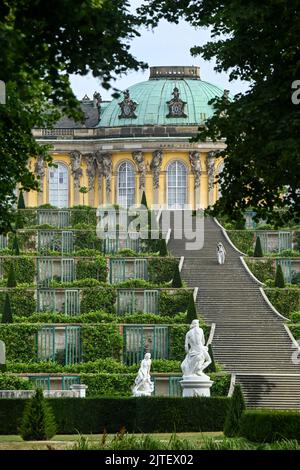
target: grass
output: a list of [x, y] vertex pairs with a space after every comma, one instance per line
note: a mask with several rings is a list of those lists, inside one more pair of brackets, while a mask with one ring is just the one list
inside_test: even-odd
[[121, 431], [115, 435], [59, 435], [55, 436], [49, 441], [31, 441], [23, 442], [20, 436], [0, 436], [0, 450], [99, 450], [103, 449], [108, 450], [202, 450], [210, 450], [214, 451], [223, 450], [300, 450], [300, 442], [293, 440], [283, 440], [270, 444], [265, 443], [261, 444], [252, 443], [242, 438], [228, 438], [224, 437], [223, 433], [189, 433], [165, 434], [133, 435]]

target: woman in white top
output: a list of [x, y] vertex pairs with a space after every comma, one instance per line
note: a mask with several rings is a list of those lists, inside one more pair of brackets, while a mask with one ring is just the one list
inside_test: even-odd
[[217, 256], [218, 262], [221, 266], [222, 265], [225, 263], [226, 254], [226, 251], [222, 243], [220, 241], [217, 245]]

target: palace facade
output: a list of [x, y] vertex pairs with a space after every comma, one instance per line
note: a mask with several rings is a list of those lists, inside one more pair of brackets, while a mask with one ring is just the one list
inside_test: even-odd
[[223, 161], [216, 156], [217, 151], [225, 148], [224, 142], [203, 142], [191, 143], [190, 139], [213, 113], [213, 107], [209, 103], [213, 98], [221, 96], [227, 92], [214, 85], [201, 80], [199, 67], [180, 67], [151, 67], [149, 80], [134, 85], [124, 92], [122, 96], [109, 102], [102, 101], [100, 94], [95, 92], [92, 100], [86, 95], [80, 103], [85, 117], [83, 123], [77, 123], [67, 118], [62, 118], [53, 129], [34, 129], [34, 136], [42, 144], [50, 144], [52, 157], [56, 167], [46, 167], [42, 157], [33, 160], [28, 164], [40, 180], [40, 191], [27, 193], [27, 206], [31, 207], [48, 204], [62, 208], [85, 204], [96, 207], [100, 204], [119, 204], [126, 207], [140, 203], [143, 190], [145, 191], [148, 205], [156, 204], [171, 208], [180, 208], [187, 204], [194, 208], [205, 208], [215, 202], [219, 195], [218, 184], [214, 184], [223, 167]]

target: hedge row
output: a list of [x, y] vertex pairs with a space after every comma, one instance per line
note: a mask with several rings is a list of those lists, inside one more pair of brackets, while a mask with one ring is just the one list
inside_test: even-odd
[[253, 255], [253, 250], [255, 238], [255, 232], [250, 230], [228, 230], [227, 233], [233, 243], [238, 249], [244, 253], [251, 255], [249, 256]]
[[[81, 324], [82, 358], [84, 362], [94, 361], [96, 359], [113, 357], [111, 358], [120, 359], [123, 348], [123, 337], [120, 332], [118, 324]], [[8, 361], [23, 362], [31, 362], [37, 360], [36, 341], [36, 334], [41, 327], [41, 324], [0, 324], [0, 339], [4, 341], [6, 345], [6, 355]], [[169, 325], [169, 333], [170, 337], [169, 348], [169, 360], [182, 360], [185, 354], [184, 349], [184, 340], [189, 327], [188, 325], [175, 325]], [[204, 326], [206, 337], [209, 333], [209, 327]]]
[[294, 288], [266, 288], [265, 291], [270, 301], [279, 312], [280, 313], [288, 318], [289, 318], [291, 313], [300, 310], [300, 289]]
[[300, 440], [300, 411], [268, 410], [248, 410], [243, 413], [240, 426], [240, 435], [254, 442], [274, 442], [283, 439], [291, 439]]
[[[143, 433], [164, 432], [216, 432], [222, 430], [230, 401], [228, 397], [208, 398], [183, 398], [147, 397], [145, 398], [95, 398], [77, 399], [69, 398], [49, 399], [48, 401], [52, 408], [55, 416], [58, 428], [58, 434], [91, 433], [101, 433], [105, 430], [109, 433], [116, 433], [124, 426], [128, 432]], [[5, 435], [17, 434], [24, 408], [28, 400], [16, 399], [1, 399], [0, 404], [0, 434]]]
[[[115, 313], [115, 305], [117, 297], [117, 290], [113, 287], [108, 286], [102, 287], [92, 287], [82, 288], [81, 295], [80, 309], [82, 314], [100, 310], [106, 311], [108, 313]], [[169, 292], [161, 291], [159, 299], [159, 311], [160, 315], [172, 316], [187, 310], [191, 290], [185, 289], [181, 289], [174, 292]], [[17, 287], [10, 289], [10, 297], [13, 316], [21, 316], [19, 317], [29, 316], [35, 313], [37, 307], [34, 290], [28, 290], [24, 288]], [[0, 293], [0, 313], [3, 312], [6, 291]]]
[[275, 273], [275, 267], [274, 260], [269, 258], [252, 259], [246, 258], [245, 257], [245, 262], [246, 262], [249, 268], [257, 279], [263, 283], [269, 279], [273, 279], [274, 281]]

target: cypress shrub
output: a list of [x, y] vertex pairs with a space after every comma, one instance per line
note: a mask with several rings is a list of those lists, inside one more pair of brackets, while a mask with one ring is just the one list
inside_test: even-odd
[[12, 263], [9, 269], [8, 275], [7, 286], [8, 287], [16, 287], [17, 285], [15, 272], [13, 263]]
[[13, 241], [13, 247], [12, 245], [13, 253], [16, 255], [20, 255], [19, 245], [18, 242], [17, 235], [15, 235]]
[[280, 288], [284, 288], [285, 286], [285, 282], [283, 273], [281, 265], [277, 265], [275, 279], [275, 287]]
[[35, 396], [30, 400], [24, 410], [20, 431], [21, 437], [25, 440], [47, 440], [52, 438], [56, 432], [56, 425], [54, 416], [51, 408], [45, 400], [41, 389], [37, 389]]
[[192, 294], [190, 294], [190, 298], [189, 300], [187, 312], [186, 321], [189, 324], [191, 324], [193, 320], [198, 319], [194, 299]]
[[263, 253], [261, 245], [260, 237], [258, 236], [257, 235], [256, 242], [254, 252], [254, 257], [263, 257]]
[[232, 437], [239, 436], [241, 419], [243, 413], [246, 408], [244, 398], [240, 384], [236, 384], [234, 390], [231, 401], [225, 421], [224, 428], [224, 434], [228, 437]]
[[10, 298], [8, 293], [6, 293], [5, 299], [3, 312], [2, 319], [2, 323], [11, 323], [13, 322], [12, 311], [11, 307]]
[[23, 193], [23, 191], [20, 191], [18, 201], [17, 208], [20, 209], [25, 209], [25, 203]]
[[165, 239], [163, 239], [163, 238], [159, 240], [159, 254], [162, 258], [163, 257], [168, 255], [167, 247]]
[[145, 192], [144, 190], [142, 196], [141, 201], [141, 205], [147, 208], [148, 209], [147, 201]]
[[177, 288], [182, 288], [182, 282], [181, 277], [177, 263], [174, 270], [174, 273], [172, 283], [172, 287]]
[[211, 344], [209, 344], [208, 348], [208, 352], [210, 356], [212, 362], [206, 370], [208, 371], [206, 372], [216, 372], [216, 366], [214, 358], [213, 350]]

